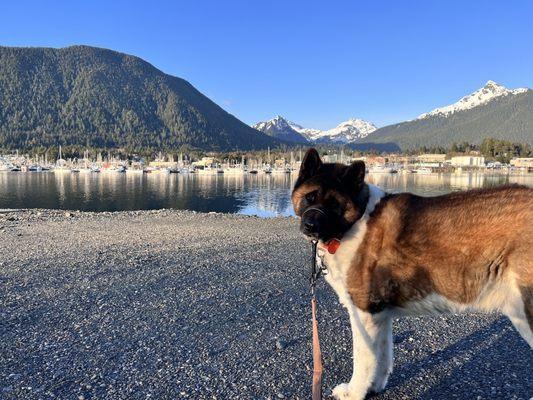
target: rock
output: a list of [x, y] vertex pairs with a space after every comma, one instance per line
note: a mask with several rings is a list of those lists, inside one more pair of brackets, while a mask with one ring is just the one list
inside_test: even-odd
[[287, 343], [286, 342], [281, 340], [282, 339], [277, 339], [276, 342], [276, 348], [279, 350], [283, 350], [287, 347]]

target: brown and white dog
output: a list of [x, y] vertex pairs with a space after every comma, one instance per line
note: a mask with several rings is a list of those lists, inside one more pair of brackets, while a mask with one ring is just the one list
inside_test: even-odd
[[[533, 189], [517, 186], [475, 190], [427, 198], [407, 193], [387, 194], [377, 187], [364, 183], [365, 164], [357, 160], [350, 166], [322, 163], [316, 149], [310, 149], [305, 156], [292, 195], [292, 201], [296, 214], [301, 217], [301, 231], [308, 237], [318, 239], [323, 262], [327, 268], [326, 280], [333, 288], [349, 314], [353, 336], [353, 354], [354, 370], [350, 382], [339, 385], [332, 392], [338, 399], [363, 399], [368, 392], [379, 392], [385, 388], [393, 364], [392, 333], [392, 318], [403, 315], [455, 312], [466, 310], [497, 310], [508, 316], [522, 337], [533, 347]], [[331, 246], [332, 239], [340, 240], [340, 246]]]

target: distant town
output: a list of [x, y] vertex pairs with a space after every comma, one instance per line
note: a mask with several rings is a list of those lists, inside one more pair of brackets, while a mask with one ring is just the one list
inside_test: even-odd
[[[59, 145], [57, 151], [49, 150], [39, 153], [23, 154], [19, 151], [5, 151], [0, 156], [0, 171], [18, 172], [103, 173], [142, 173], [151, 174], [192, 173], [205, 175], [216, 174], [270, 174], [291, 173], [299, 170], [305, 148], [286, 150], [271, 150], [255, 152], [209, 153], [190, 152], [168, 153], [159, 152], [152, 156], [131, 154], [121, 151], [104, 151], [86, 150], [81, 154], [68, 150], [68, 157]], [[410, 173], [425, 174], [443, 172], [470, 171], [487, 171], [505, 173], [524, 173], [533, 172], [533, 156], [529, 145], [518, 145], [492, 139], [487, 139], [479, 146], [466, 143], [452, 145], [449, 149], [430, 149], [437, 151], [429, 152], [419, 151], [408, 154], [363, 152], [342, 148], [319, 148], [324, 162], [335, 162], [347, 164], [356, 160], [365, 161], [369, 173]]]

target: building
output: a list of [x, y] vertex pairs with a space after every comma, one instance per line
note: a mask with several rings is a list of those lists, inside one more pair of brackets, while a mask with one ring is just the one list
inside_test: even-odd
[[215, 164], [215, 158], [213, 157], [203, 157], [202, 159], [193, 163], [195, 166], [206, 167]]
[[451, 164], [452, 166], [463, 167], [484, 167], [485, 165], [485, 160], [483, 156], [465, 155], [463, 156], [456, 156], [451, 158]]
[[417, 157], [417, 161], [423, 163], [441, 163], [445, 162], [446, 158], [446, 154], [422, 154], [418, 156]]
[[385, 164], [389, 161], [387, 157], [379, 156], [368, 156], [366, 161], [367, 165], [374, 165], [376, 164], [381, 165]]
[[518, 168], [533, 168], [533, 157], [528, 157], [530, 158], [514, 158], [510, 160], [510, 165], [511, 165]]

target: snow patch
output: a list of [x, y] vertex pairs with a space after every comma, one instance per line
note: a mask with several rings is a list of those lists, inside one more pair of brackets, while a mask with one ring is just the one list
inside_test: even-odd
[[311, 142], [347, 144], [368, 136], [378, 128], [373, 124], [358, 118], [353, 118], [343, 122], [336, 127], [328, 130], [322, 130], [311, 128], [306, 128], [293, 122], [289, 121], [279, 115], [269, 121], [259, 122], [252, 127], [263, 132], [274, 129], [281, 132], [291, 129], [298, 133]]
[[456, 112], [470, 109], [487, 103], [496, 98], [503, 96], [514, 95], [526, 92], [530, 89], [525, 88], [509, 89], [490, 80], [483, 87], [471, 94], [462, 98], [456, 103], [443, 107], [435, 109], [427, 113], [421, 115], [416, 119], [422, 119], [437, 115], [448, 116]]

